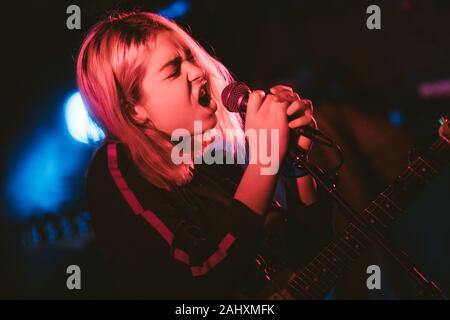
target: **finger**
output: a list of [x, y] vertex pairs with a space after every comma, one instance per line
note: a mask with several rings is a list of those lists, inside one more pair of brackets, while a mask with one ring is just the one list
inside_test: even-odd
[[288, 109], [287, 112], [288, 117], [294, 117], [297, 115], [308, 115], [312, 116], [313, 115], [313, 111], [312, 102], [309, 100], [302, 100], [298, 102], [297, 101], [291, 104]]
[[291, 87], [283, 85], [275, 85], [277, 86], [273, 86], [270, 90], [271, 93], [275, 95], [279, 93], [280, 92], [284, 91], [293, 92], [293, 89]]
[[288, 116], [291, 116], [300, 111], [308, 108], [308, 106], [304, 100], [297, 100], [290, 104], [286, 111]]
[[270, 94], [268, 94], [264, 99], [261, 106], [258, 111], [258, 112], [262, 113], [266, 113], [270, 112], [271, 106], [273, 103], [274, 99], [274, 95]]
[[247, 114], [252, 113], [250, 114], [255, 114], [260, 108], [264, 100], [265, 94], [265, 92], [261, 90], [255, 90], [250, 93], [249, 98], [247, 105], [247, 111], [246, 109]]
[[292, 92], [286, 91], [281, 91], [276, 94], [273, 95], [277, 98], [274, 100], [281, 102], [285, 101], [291, 103], [299, 99], [298, 95], [293, 94]]
[[291, 128], [297, 128], [302, 126], [311, 125], [309, 124], [313, 123], [313, 119], [311, 115], [309, 115], [305, 114], [305, 115], [299, 118], [293, 120], [288, 123], [288, 126]]
[[313, 116], [312, 119], [311, 126], [316, 129], [319, 129], [317, 122], [317, 121]]
[[276, 96], [275, 96], [271, 94], [267, 95], [264, 101], [259, 110], [259, 113], [264, 113], [267, 115], [270, 113], [276, 112], [280, 112], [284, 115], [286, 115], [286, 110], [289, 103], [284, 101], [280, 101], [276, 100]]
[[308, 106], [308, 107], [310, 110], [311, 114], [313, 114], [313, 104], [311, 100], [307, 99], [303, 99]]

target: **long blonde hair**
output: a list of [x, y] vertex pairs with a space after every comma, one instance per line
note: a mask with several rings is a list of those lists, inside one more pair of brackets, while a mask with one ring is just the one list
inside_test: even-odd
[[173, 31], [192, 53], [199, 66], [205, 70], [209, 81], [211, 97], [215, 100], [218, 106], [216, 113], [218, 121], [216, 126], [225, 138], [225, 129], [233, 129], [234, 135], [233, 141], [226, 141], [227, 151], [234, 153], [246, 143], [240, 117], [227, 111], [221, 102], [220, 96], [223, 88], [234, 79], [224, 65], [207, 53], [208, 52], [186, 32], [174, 22], [154, 13], [144, 12], [128, 12], [115, 14], [93, 26], [83, 42], [77, 60], [77, 82], [82, 97], [93, 119], [105, 130], [107, 141], [115, 141], [123, 143], [128, 147], [132, 160], [142, 175], [151, 183], [161, 188], [170, 190], [174, 185], [181, 185], [191, 180], [193, 167], [187, 164], [174, 164], [171, 159], [171, 150], [174, 145], [168, 136], [148, 123], [144, 125], [137, 123], [132, 116], [133, 108], [141, 99], [141, 86], [145, 70], [145, 59], [151, 42], [160, 31]]

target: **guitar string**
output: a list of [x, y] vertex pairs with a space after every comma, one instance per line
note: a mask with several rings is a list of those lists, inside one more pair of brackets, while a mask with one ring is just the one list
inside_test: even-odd
[[[424, 178], [414, 170], [416, 166], [419, 167], [420, 162], [421, 162], [431, 169], [435, 173], [439, 172], [435, 168], [421, 157], [418, 157], [408, 168], [404, 174], [402, 175], [406, 182], [411, 176], [415, 176], [422, 180]], [[306, 270], [315, 277], [321, 279], [314, 272], [308, 269], [308, 266], [313, 266], [317, 270], [318, 268], [312, 263], [317, 260], [322, 266], [325, 266], [325, 270], [331, 269], [321, 261], [318, 257], [323, 256], [320, 252], [311, 262], [302, 269]], [[402, 211], [398, 206], [398, 204], [389, 197], [393, 192], [392, 188], [392, 191], [387, 193], [382, 192], [381, 196], [395, 205], [397, 210], [401, 212]], [[365, 250], [366, 247], [352, 235], [352, 231], [359, 231], [353, 224], [349, 224], [355, 228], [352, 230], [344, 230], [343, 234], [347, 233], [350, 237], [354, 238]], [[430, 148], [432, 151], [436, 151], [443, 145], [444, 141], [442, 140], [438, 140], [438, 143], [433, 144]], [[305, 284], [305, 280], [301, 279], [296, 272], [295, 275], [290, 281], [297, 283], [296, 279], [302, 280]], [[334, 243], [335, 241], [334, 239], [332, 242], [335, 247], [342, 250], [340, 251], [349, 256], [348, 252], [345, 252], [344, 248], [340, 248], [338, 244]], [[337, 240], [341, 242], [345, 242], [348, 247], [354, 249], [347, 242], [342, 240], [342, 234]], [[372, 203], [377, 207], [384, 211], [380, 205], [384, 202], [379, 203], [375, 203], [376, 199]], [[361, 253], [359, 251], [355, 251], [358, 257]], [[424, 183], [426, 184], [429, 182], [425, 180]], [[411, 172], [410, 168], [413, 168], [413, 172]], [[326, 249], [331, 252], [328, 248], [328, 244]], [[330, 285], [325, 283], [326, 287]], [[360, 236], [364, 234], [360, 232]], [[329, 280], [333, 282], [334, 284], [334, 280]], [[386, 188], [389, 190], [391, 188]], [[368, 211], [367, 209], [363, 211]], [[336, 265], [331, 265], [334, 267]], [[314, 282], [317, 284], [317, 281]], [[295, 286], [292, 287], [295, 289]], [[436, 148], [436, 150], [432, 149]], [[311, 287], [311, 285], [308, 286]]]
[[[419, 169], [414, 167], [420, 167], [420, 162], [431, 168], [435, 173], [439, 171], [435, 168], [429, 163], [425, 161], [422, 157], [418, 157], [413, 163], [412, 165], [408, 166], [405, 173], [400, 176], [400, 180], [404, 180], [406, 184], [411, 176], [417, 176], [420, 180], [422, 177], [418, 175], [413, 172], [411, 172], [410, 168]], [[394, 201], [391, 197], [394, 191], [391, 184], [387, 189], [380, 194], [383, 197], [390, 201], [398, 208], [399, 204]], [[382, 218], [376, 215], [371, 211], [369, 210], [370, 206], [363, 210], [368, 213], [377, 220], [383, 224], [382, 228], [388, 228], [383, 222], [385, 221], [380, 221]], [[372, 202], [376, 207], [379, 207], [382, 211], [381, 205], [383, 202], [382, 200], [379, 205], [376, 202], [380, 195]], [[439, 149], [443, 143], [443, 140], [438, 140], [438, 143], [435, 143]], [[426, 185], [426, 183], [428, 182], [424, 181]], [[401, 211], [403, 210], [398, 210]]]
[[[336, 268], [337, 266], [337, 262], [338, 260], [342, 262], [340, 263], [345, 266], [343, 271], [346, 271], [349, 267], [350, 266], [346, 264], [343, 257], [341, 258], [338, 257], [340, 256], [336, 256], [328, 247], [332, 245], [339, 249], [334, 242], [335, 241], [332, 241], [325, 247], [331, 254], [334, 258], [335, 260], [333, 261]], [[303, 282], [307, 281], [298, 276], [296, 276], [295, 278], [303, 281]], [[350, 261], [351, 264], [354, 261]], [[341, 252], [343, 252], [342, 249]], [[302, 273], [302, 271], [299, 272]]]
[[[326, 255], [325, 257], [331, 262], [330, 264], [332, 267], [337, 268], [337, 264], [330, 260], [329, 259]], [[332, 255], [334, 256], [333, 252], [328, 248], [331, 245], [329, 244], [326, 246], [325, 246], [324, 250], [328, 250], [331, 254]], [[297, 273], [293, 279], [295, 279], [300, 278], [300, 277]], [[337, 262], [337, 257], [334, 257], [336, 262]], [[342, 265], [343, 263], [345, 268], [347, 267], [343, 262]], [[292, 280], [291, 278], [290, 282]]]
[[[333, 244], [336, 248], [341, 249], [341, 251], [349, 257], [351, 257], [349, 253], [343, 247], [339, 246], [339, 243], [333, 243]], [[417, 176], [416, 172], [411, 172], [411, 170], [407, 170], [405, 174], [403, 175], [407, 180], [409, 177], [409, 175], [413, 175]], [[342, 234], [338, 240], [340, 242], [345, 242], [346, 246], [347, 246], [352, 249], [353, 249], [344, 239]], [[317, 276], [315, 273], [308, 269], [308, 264], [305, 268], [308, 272], [317, 278]], [[317, 258], [321, 255], [318, 255], [309, 265], [313, 266], [317, 269], [313, 264], [314, 261], [321, 261]], [[422, 159], [418, 159], [420, 160], [414, 163], [413, 163], [411, 167], [414, 167], [418, 165], [419, 161], [426, 162]], [[348, 233], [346, 234], [352, 235], [352, 234], [351, 230], [346, 230], [343, 234]], [[355, 250], [357, 257], [360, 255], [360, 252]], [[383, 196], [387, 197], [392, 193], [388, 193], [388, 195], [383, 195]], [[375, 207], [379, 207], [376, 202], [375, 204], [374, 202]], [[389, 198], [388, 199], [395, 203], [396, 202]], [[321, 290], [325, 292], [327, 291], [323, 289]], [[329, 286], [329, 283], [324, 285]], [[430, 165], [428, 164], [428, 166], [432, 166]], [[421, 177], [419, 176], [419, 178], [423, 178]], [[369, 213], [371, 213], [368, 209]], [[311, 276], [308, 277], [311, 278]], [[314, 282], [317, 283], [317, 281]]]
[[321, 273], [321, 271], [322, 271], [323, 274], [325, 274], [325, 275], [326, 276], [322, 277], [331, 283], [326, 283], [327, 286], [333, 285], [334, 284], [334, 280], [333, 279], [329, 279], [327, 274], [326, 274], [326, 270], [325, 273], [322, 268], [322, 270], [320, 270], [314, 263], [314, 260], [317, 258], [315, 258], [311, 261], [310, 265], [315, 269], [318, 271], [315, 271]]
[[[314, 280], [313, 281], [313, 284], [317, 286], [317, 287], [320, 291], [321, 292], [326, 291], [327, 284], [321, 283], [318, 281], [320, 280], [318, 276], [316, 274], [309, 270], [307, 266], [303, 269], [307, 271], [308, 271], [310, 275], [309, 274], [310, 279]], [[323, 286], [324, 284], [325, 288], [321, 286]]]
[[[347, 227], [345, 231], [352, 236], [355, 231], [359, 231], [360, 232], [354, 225], [350, 223], [349, 226], [350, 227]], [[315, 261], [319, 261], [320, 264], [324, 264], [319, 260], [319, 257], [324, 256], [324, 255], [320, 253], [312, 260]], [[331, 289], [335, 281], [333, 278], [332, 283], [332, 284], [327, 286], [327, 288]], [[365, 244], [360, 243], [363, 247], [364, 249], [368, 247], [368, 245], [363, 245]], [[328, 289], [326, 290], [322, 290], [325, 294], [328, 290]], [[370, 243], [371, 243], [369, 239], [365, 239]], [[358, 256], [362, 253], [358, 252]], [[361, 236], [364, 234], [360, 233], [360, 237]], [[327, 259], [329, 258], [325, 256], [326, 260]], [[335, 266], [334, 266], [332, 267], [337, 267]], [[352, 229], [349, 228], [354, 228]], [[309, 271], [311, 272], [310, 269]], [[312, 264], [311, 262], [310, 264]], [[365, 238], [365, 235], [364, 236]], [[328, 248], [328, 245], [327, 246]]]
[[[289, 285], [294, 288], [295, 288], [296, 291], [300, 291], [304, 293], [305, 295], [309, 295], [311, 298], [315, 298], [314, 293], [310, 293], [312, 292], [309, 290], [308, 291], [309, 287], [308, 283], [305, 282], [304, 278], [300, 277], [296, 277], [295, 281], [295, 285], [290, 283], [291, 281], [290, 279], [289, 281]], [[297, 280], [303, 282], [303, 284], [306, 284], [306, 286], [300, 286], [297, 282]]]

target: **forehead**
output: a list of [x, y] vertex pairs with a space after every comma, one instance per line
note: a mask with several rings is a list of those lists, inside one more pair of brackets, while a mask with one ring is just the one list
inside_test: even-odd
[[179, 38], [175, 32], [168, 31], [164, 31], [155, 36], [154, 40], [151, 43], [149, 52], [148, 56], [148, 60], [147, 73], [153, 74], [157, 74], [162, 66], [169, 61], [178, 56], [182, 54], [185, 50], [186, 46], [182, 44]]

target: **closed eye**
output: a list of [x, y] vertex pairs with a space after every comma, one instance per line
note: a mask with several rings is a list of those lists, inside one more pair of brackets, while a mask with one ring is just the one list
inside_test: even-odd
[[[171, 61], [170, 65], [174, 66], [173, 67], [174, 71], [168, 78], [174, 78], [180, 75], [181, 70], [181, 66], [182, 62], [183, 62], [181, 57], [178, 57]], [[195, 63], [196, 61], [195, 57], [193, 55], [190, 50], [186, 49], [185, 52], [185, 60], [191, 62]]]
[[181, 64], [182, 62], [181, 57], [177, 57], [179, 58], [174, 59], [172, 63], [171, 64], [173, 67], [174, 72], [170, 75], [169, 76], [168, 78], [173, 78], [179, 76], [181, 71]]

